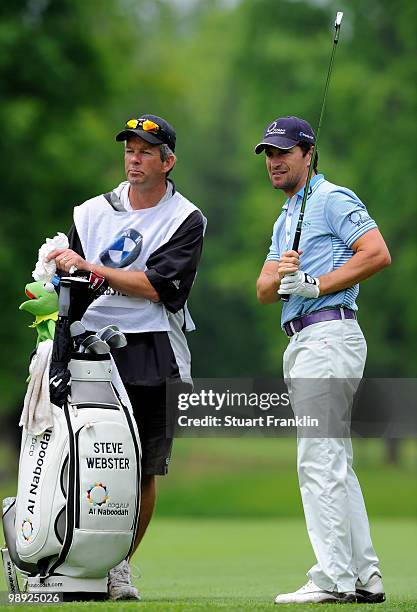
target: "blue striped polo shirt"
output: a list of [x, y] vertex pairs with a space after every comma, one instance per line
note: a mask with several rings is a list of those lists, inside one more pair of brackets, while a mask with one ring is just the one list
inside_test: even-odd
[[[354, 192], [346, 188], [330, 183], [320, 174], [312, 177], [303, 220], [300, 248], [303, 252], [300, 258], [300, 269], [314, 277], [321, 276], [338, 268], [347, 262], [354, 254], [351, 248], [353, 243], [364, 234], [377, 226], [375, 222], [369, 215], [365, 206]], [[356, 301], [359, 291], [359, 285], [357, 284], [349, 288], [314, 299], [309, 299], [296, 295], [291, 295], [288, 302], [283, 302], [281, 321], [281, 325], [295, 318], [322, 308], [342, 305], [357, 311]], [[279, 261], [281, 253], [291, 250], [298, 220], [304, 188], [285, 202], [282, 212], [274, 225], [270, 249], [265, 261]]]

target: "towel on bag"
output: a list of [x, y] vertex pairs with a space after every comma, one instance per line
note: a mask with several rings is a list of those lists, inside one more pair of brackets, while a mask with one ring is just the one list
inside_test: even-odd
[[37, 350], [32, 360], [29, 368], [30, 378], [24, 400], [24, 403], [19, 425], [25, 427], [30, 434], [39, 435], [49, 428], [53, 426], [52, 405], [50, 400], [49, 383], [49, 369], [53, 343], [51, 339], [39, 343]]

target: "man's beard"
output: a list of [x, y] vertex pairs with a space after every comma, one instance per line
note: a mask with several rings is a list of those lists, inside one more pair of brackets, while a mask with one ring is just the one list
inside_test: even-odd
[[294, 179], [295, 178], [288, 178], [287, 180], [279, 185], [275, 185], [273, 182], [273, 187], [274, 189], [287, 190], [294, 190], [298, 184], [299, 181]]

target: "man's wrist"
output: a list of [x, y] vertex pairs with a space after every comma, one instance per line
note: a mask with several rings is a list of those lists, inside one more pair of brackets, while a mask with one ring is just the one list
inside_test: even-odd
[[317, 277], [319, 289], [319, 296], [325, 295], [329, 292], [327, 291], [326, 290], [326, 283], [323, 275], [319, 277]]
[[106, 278], [106, 267], [97, 265], [86, 262], [87, 266], [86, 270], [91, 273]]
[[278, 293], [281, 283], [281, 277], [278, 273], [275, 279], [274, 284], [274, 289], [277, 296], [280, 301], [281, 297], [279, 293]]
[[317, 277], [319, 292], [319, 298], [322, 294], [323, 296], [323, 291], [322, 287], [321, 278], [319, 277]]

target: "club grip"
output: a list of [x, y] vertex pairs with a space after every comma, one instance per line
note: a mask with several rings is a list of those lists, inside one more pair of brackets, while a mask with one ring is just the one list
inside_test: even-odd
[[[292, 247], [292, 250], [297, 251], [299, 247], [301, 235], [301, 230], [304, 213], [300, 211], [300, 215], [296, 230]], [[279, 293], [281, 301], [286, 302], [288, 302], [290, 298], [290, 295], [285, 294], [281, 295]]]

